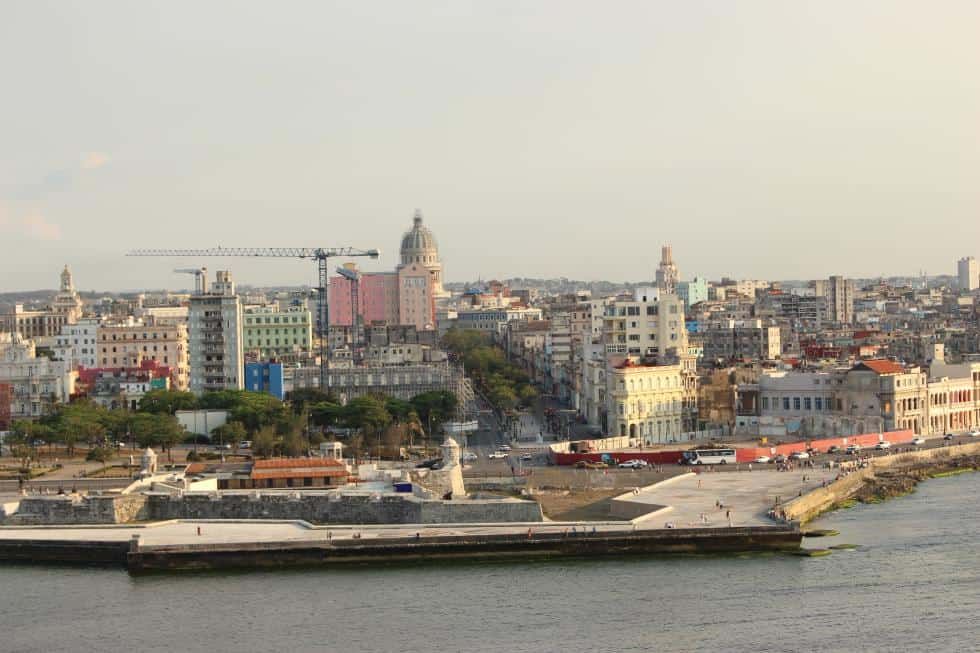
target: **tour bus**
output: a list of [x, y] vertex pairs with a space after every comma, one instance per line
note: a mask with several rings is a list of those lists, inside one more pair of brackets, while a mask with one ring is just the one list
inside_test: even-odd
[[719, 449], [705, 449], [684, 451], [682, 455], [681, 464], [692, 465], [706, 465], [736, 463], [736, 453], [735, 449], [717, 448]]

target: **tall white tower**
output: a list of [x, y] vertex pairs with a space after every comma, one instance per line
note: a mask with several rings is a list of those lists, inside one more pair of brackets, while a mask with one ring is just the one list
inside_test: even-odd
[[980, 266], [975, 258], [971, 256], [962, 258], [958, 262], [958, 285], [961, 290], [971, 291], [971, 292], [980, 288]]
[[678, 269], [672, 258], [672, 248], [669, 244], [663, 246], [661, 260], [656, 275], [657, 286], [661, 294], [674, 294], [679, 277]]

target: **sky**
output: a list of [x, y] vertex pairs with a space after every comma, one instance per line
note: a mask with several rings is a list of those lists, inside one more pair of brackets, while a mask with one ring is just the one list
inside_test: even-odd
[[682, 277], [787, 279], [954, 272], [957, 258], [980, 254], [980, 6], [975, 0], [713, 1], [624, 1], [264, 2], [10, 0], [0, 9], [0, 292], [55, 287], [62, 264], [70, 264], [80, 290], [186, 288], [191, 280], [171, 270], [198, 265], [231, 269], [239, 283], [309, 285], [316, 277], [312, 262], [277, 260], [126, 258], [125, 251], [140, 247], [287, 246], [380, 248], [383, 257], [361, 268], [390, 271], [397, 263], [399, 241], [417, 207], [438, 238], [447, 281], [519, 276], [643, 281], [653, 278], [662, 243], [671, 243]]

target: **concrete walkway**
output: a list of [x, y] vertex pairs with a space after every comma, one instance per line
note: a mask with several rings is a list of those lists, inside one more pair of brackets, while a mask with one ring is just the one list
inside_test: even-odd
[[[628, 501], [658, 506], [668, 506], [672, 509], [664, 515], [663, 522], [643, 524], [642, 528], [663, 528], [667, 521], [677, 528], [729, 527], [729, 521], [726, 515], [730, 510], [733, 526], [753, 526], [774, 525], [767, 513], [777, 500], [783, 503], [835, 479], [838, 471], [824, 468], [778, 472], [768, 467], [762, 470], [734, 472], [706, 472], [678, 477], [640, 490], [638, 494], [625, 497]], [[703, 514], [708, 522], [701, 520]], [[719, 508], [718, 501], [725, 507]]]

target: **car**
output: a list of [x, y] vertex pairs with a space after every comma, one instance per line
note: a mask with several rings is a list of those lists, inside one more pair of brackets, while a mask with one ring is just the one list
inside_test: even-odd
[[502, 451], [507, 452], [511, 451], [511, 447], [507, 444], [503, 444], [498, 447], [498, 451]]
[[533, 460], [534, 456], [530, 453], [525, 453], [520, 456], [520, 460], [523, 461], [529, 461]]
[[231, 444], [226, 443], [224, 444], [217, 444], [213, 447], [215, 451], [220, 451], [229, 450], [232, 448]]
[[627, 461], [619, 463], [617, 466], [621, 468], [642, 469], [648, 467], [649, 465], [646, 461], [638, 459], [632, 459]]
[[788, 458], [784, 455], [782, 454], [778, 454], [773, 458], [773, 462], [779, 464], [781, 464], [787, 462]]
[[461, 459], [465, 462], [469, 462], [476, 461], [478, 458], [477, 454], [472, 452], [466, 452], [462, 454]]
[[805, 460], [811, 457], [809, 453], [805, 451], [798, 451], [800, 452], [795, 452], [790, 455], [790, 459], [801, 460]]
[[955, 436], [951, 433], [946, 433], [943, 437], [944, 442], [945, 441], [951, 441], [953, 440]]
[[605, 463], [585, 460], [581, 460], [576, 463], [575, 467], [581, 469], [604, 469], [608, 466]]
[[772, 459], [768, 456], [763, 455], [756, 457], [753, 461], [754, 463], [763, 464], [770, 463]]
[[887, 441], [881, 441], [876, 444], [875, 449], [878, 450], [886, 450], [891, 448], [891, 443]]
[[241, 449], [250, 449], [252, 444], [252, 442], [248, 440], [243, 440], [238, 444], [238, 448]]
[[827, 453], [830, 454], [835, 454], [843, 452], [843, 448], [837, 445], [832, 445], [832, 446], [828, 448]]
[[845, 453], [849, 454], [853, 454], [857, 453], [861, 451], [861, 446], [856, 444], [850, 444], [845, 448]]
[[439, 464], [441, 467], [441, 459], [436, 458], [421, 462], [415, 465], [415, 469], [437, 469], [436, 465]]
[[488, 459], [503, 459], [507, 458], [509, 454], [506, 452], [500, 450], [493, 452], [488, 455]]
[[969, 436], [972, 437], [980, 437], [980, 430], [974, 429], [969, 432]]
[[919, 446], [923, 445], [927, 442], [926, 441], [925, 439], [920, 437], [915, 437], [911, 442], [912, 445]]

